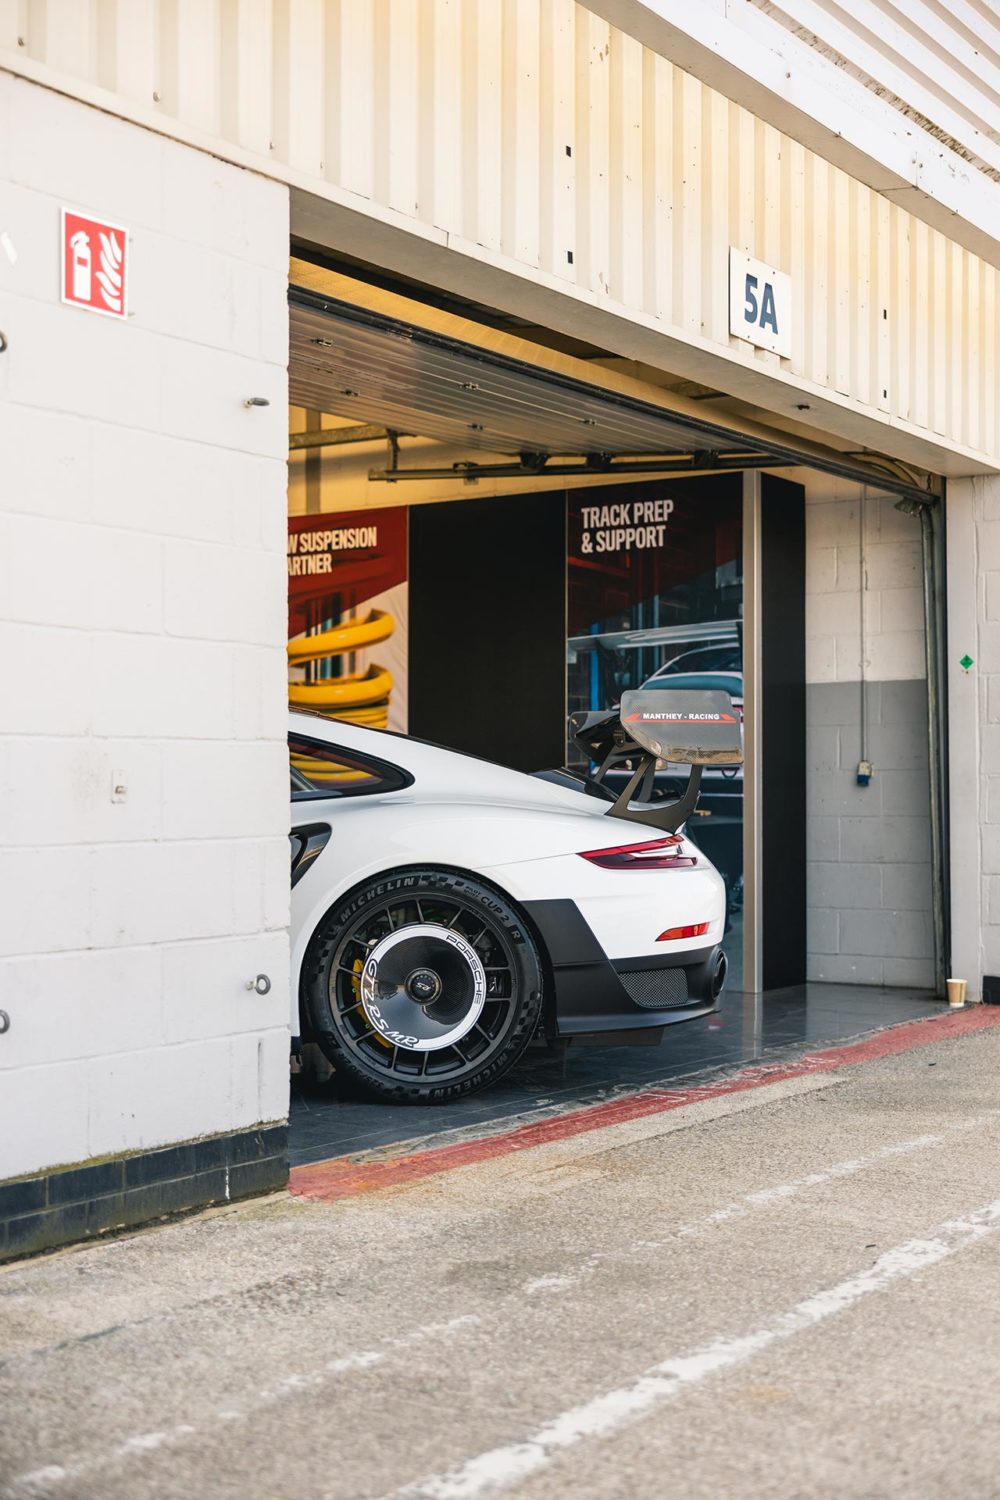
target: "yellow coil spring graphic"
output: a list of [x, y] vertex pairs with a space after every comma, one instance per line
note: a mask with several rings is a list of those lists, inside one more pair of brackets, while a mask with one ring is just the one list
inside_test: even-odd
[[333, 763], [293, 752], [290, 757], [292, 766], [313, 786], [338, 785], [347, 782], [356, 782], [373, 781], [371, 774], [363, 770], [340, 766]]
[[[333, 717], [378, 728], [387, 728], [389, 700], [393, 684], [391, 673], [383, 667], [372, 663], [367, 670], [308, 682], [290, 682], [289, 700], [291, 707], [310, 708]], [[352, 616], [331, 629], [288, 642], [288, 666], [296, 667], [337, 657], [372, 646], [388, 639], [394, 631], [395, 621], [386, 611], [372, 609], [366, 617]]]

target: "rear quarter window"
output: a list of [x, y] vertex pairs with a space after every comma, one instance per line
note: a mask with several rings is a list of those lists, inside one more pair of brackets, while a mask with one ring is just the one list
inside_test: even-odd
[[293, 801], [321, 798], [342, 797], [379, 794], [398, 790], [412, 784], [412, 777], [402, 769], [380, 759], [296, 735], [290, 735], [289, 740], [291, 795]]

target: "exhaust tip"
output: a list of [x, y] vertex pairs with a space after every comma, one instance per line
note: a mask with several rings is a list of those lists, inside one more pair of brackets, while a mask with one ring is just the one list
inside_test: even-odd
[[710, 982], [712, 999], [717, 1000], [721, 994], [725, 984], [728, 971], [728, 960], [724, 951], [719, 950], [714, 966]]

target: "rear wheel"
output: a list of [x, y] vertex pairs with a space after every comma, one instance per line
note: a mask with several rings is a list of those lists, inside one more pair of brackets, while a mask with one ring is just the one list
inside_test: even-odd
[[471, 1093], [500, 1078], [520, 1056], [539, 1022], [542, 1004], [542, 971], [537, 949], [518, 912], [495, 892], [469, 877], [434, 870], [414, 870], [372, 880], [328, 913], [312, 941], [303, 972], [304, 1000], [313, 1035], [337, 1071], [373, 1097], [399, 1102], [440, 1103]]

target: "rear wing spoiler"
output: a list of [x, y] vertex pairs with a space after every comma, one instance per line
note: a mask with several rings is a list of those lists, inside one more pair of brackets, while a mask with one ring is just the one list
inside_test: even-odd
[[[674, 833], [688, 820], [696, 806], [705, 765], [739, 765], [743, 760], [741, 725], [728, 693], [719, 690], [657, 689], [624, 692], [618, 711], [572, 716], [574, 744], [598, 766], [589, 783], [608, 796], [604, 780], [610, 770], [633, 766], [632, 775], [607, 814]], [[669, 762], [691, 765], [692, 770], [684, 795], [674, 803], [650, 803], [657, 766]], [[649, 804], [643, 807], [632, 807], [634, 799]]]

